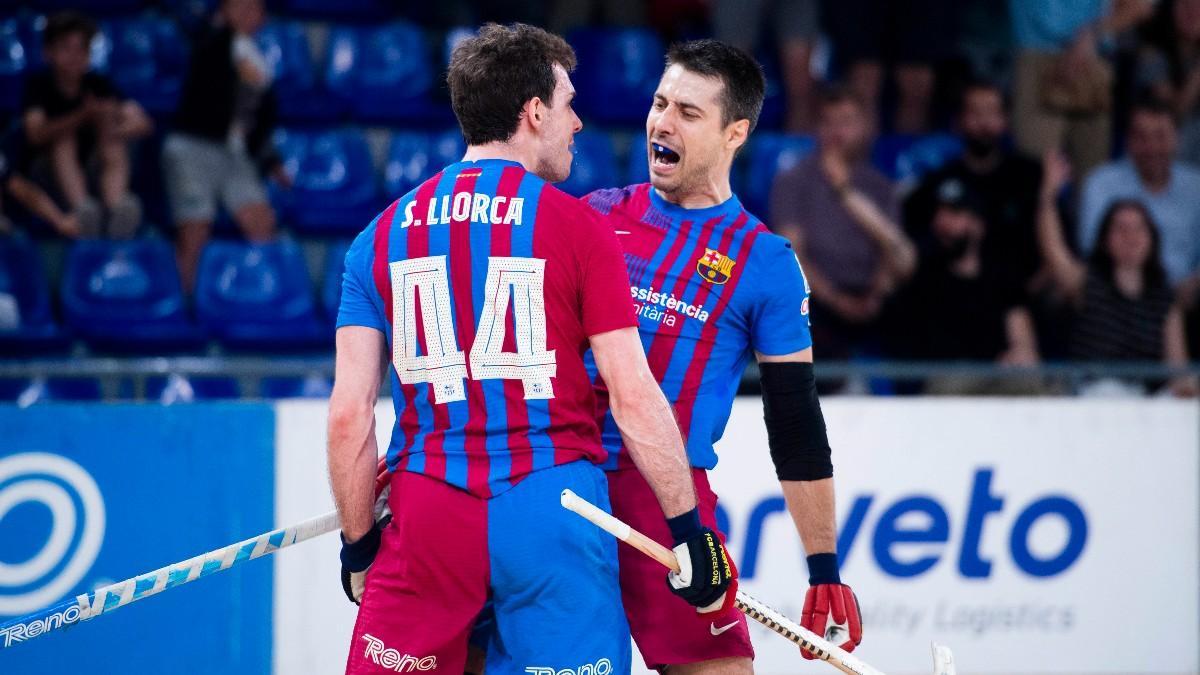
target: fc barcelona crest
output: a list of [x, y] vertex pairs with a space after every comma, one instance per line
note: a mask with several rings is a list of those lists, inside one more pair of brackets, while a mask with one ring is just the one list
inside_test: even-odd
[[707, 248], [705, 252], [697, 262], [697, 272], [704, 279], [714, 284], [725, 284], [729, 279], [736, 261], [718, 251]]

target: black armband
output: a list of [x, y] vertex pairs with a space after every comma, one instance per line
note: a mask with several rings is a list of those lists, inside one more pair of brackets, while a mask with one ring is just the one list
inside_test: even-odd
[[761, 383], [765, 420], [771, 457], [779, 480], [812, 481], [831, 477], [833, 472], [830, 449], [825, 424], [817, 395], [813, 364], [806, 362], [760, 362]]

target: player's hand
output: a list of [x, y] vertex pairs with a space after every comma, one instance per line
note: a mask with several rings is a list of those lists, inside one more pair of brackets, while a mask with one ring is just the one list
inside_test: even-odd
[[[856, 596], [850, 587], [843, 583], [811, 585], [807, 592], [802, 612], [801, 623], [806, 628], [848, 652], [852, 652], [862, 639], [862, 627], [860, 610]], [[811, 660], [816, 658], [804, 650], [800, 650], [805, 659]]]
[[[391, 521], [392, 515], [388, 502], [390, 491], [390, 483], [382, 483], [374, 508], [375, 523], [367, 533], [353, 542], [347, 542], [342, 535], [341, 564], [341, 581], [343, 589], [348, 599], [356, 604], [360, 604], [365, 590], [366, 575], [378, 552], [381, 542], [381, 536], [383, 531]], [[385, 473], [381, 473], [381, 478], [376, 481], [382, 481]]]
[[670, 572], [666, 580], [672, 592], [703, 612], [717, 611], [723, 607], [726, 595], [734, 576], [727, 552], [716, 533], [711, 529], [701, 525], [697, 510], [668, 520], [676, 544], [673, 550], [680, 568], [679, 572]]

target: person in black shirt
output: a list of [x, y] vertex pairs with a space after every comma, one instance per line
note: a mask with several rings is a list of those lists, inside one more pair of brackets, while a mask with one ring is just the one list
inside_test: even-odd
[[[894, 353], [902, 358], [948, 361], [990, 361], [1013, 366], [1032, 366], [1038, 364], [1039, 356], [1031, 317], [1020, 289], [1005, 280], [1005, 270], [984, 257], [986, 201], [957, 178], [947, 178], [938, 188], [933, 215], [918, 243], [919, 263], [912, 281], [900, 292], [893, 306], [895, 326], [890, 332]], [[1014, 393], [1027, 390], [1028, 383], [957, 377], [932, 379], [927, 390], [936, 393]]]
[[191, 292], [201, 252], [207, 240], [220, 203], [250, 241], [267, 241], [275, 236], [276, 221], [262, 178], [266, 173], [286, 188], [292, 183], [270, 141], [275, 124], [276, 103], [271, 84], [272, 73], [253, 38], [265, 20], [263, 0], [223, 0], [211, 27], [200, 36], [194, 46], [173, 131], [167, 138], [163, 150], [164, 180], [177, 230], [177, 259], [185, 291]]
[[[85, 235], [96, 234], [107, 215], [108, 232], [114, 236], [129, 236], [140, 226], [141, 207], [129, 190], [130, 165], [129, 142], [151, 133], [152, 123], [137, 102], [125, 99], [109, 79], [90, 70], [89, 57], [90, 44], [97, 31], [95, 23], [75, 12], [64, 12], [50, 17], [43, 34], [43, 50], [48, 69], [31, 74], [26, 82], [23, 103], [23, 122], [28, 142], [41, 161], [48, 162], [57, 188], [78, 219]], [[94, 168], [99, 200], [89, 194], [88, 168]]]
[[929, 174], [904, 203], [904, 222], [910, 236], [917, 241], [926, 235], [938, 202], [937, 191], [946, 180], [953, 178], [967, 186], [980, 202], [986, 227], [981, 252], [990, 264], [1003, 266], [1015, 284], [1028, 289], [1041, 265], [1034, 228], [1041, 168], [1038, 162], [1013, 152], [1005, 146], [1009, 123], [1003, 93], [995, 84], [977, 82], [969, 85], [963, 91], [957, 129], [963, 141], [963, 154], [940, 169]]
[[[30, 165], [29, 155], [23, 132], [18, 126], [0, 136], [0, 194], [11, 196], [27, 210], [50, 225], [62, 236], [73, 239], [81, 235], [77, 217], [73, 214], [64, 213], [47, 193], [28, 176]], [[11, 221], [0, 212], [0, 234], [12, 233]]]

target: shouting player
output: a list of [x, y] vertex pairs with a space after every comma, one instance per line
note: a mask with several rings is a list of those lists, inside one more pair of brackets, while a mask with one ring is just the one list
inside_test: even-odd
[[[686, 440], [704, 525], [715, 529], [716, 498], [705, 475], [718, 461], [712, 445], [721, 438], [741, 376], [752, 355], [758, 360], [771, 457], [789, 510], [808, 556], [809, 587], [802, 612], [803, 625], [851, 650], [862, 640], [858, 602], [849, 587], [841, 584], [838, 571], [830, 449], [815, 386], [806, 283], [790, 245], [745, 210], [730, 188], [731, 163], [754, 129], [765, 93], [761, 67], [745, 52], [715, 40], [701, 40], [672, 46], [646, 122], [650, 183], [593, 192], [584, 201], [607, 217], [624, 249], [632, 295], [650, 368], [673, 406]], [[670, 601], [653, 561], [626, 546], [619, 550], [621, 588], [631, 629], [648, 667], [683, 673], [751, 672], [752, 651], [745, 618], [734, 611], [715, 618]], [[612, 412], [604, 419], [602, 437], [607, 449], [611, 505], [615, 516], [663, 543], [672, 542], [645, 475], [636, 470]], [[609, 378], [600, 368], [601, 390]]]
[[[582, 356], [589, 346], [607, 386], [614, 420], [661, 508], [658, 525], [671, 532], [685, 571], [667, 577], [673, 591], [696, 607], [712, 606], [724, 595], [732, 576], [725, 550], [712, 530], [701, 523], [678, 429], [647, 365], [628, 298], [624, 261], [615, 234], [586, 207], [548, 184], [570, 174], [570, 144], [582, 125], [572, 108], [574, 52], [562, 39], [535, 27], [489, 25], [454, 49], [448, 75], [452, 104], [468, 145], [467, 154], [392, 204], [358, 236], [347, 255], [337, 334], [336, 379], [329, 412], [329, 469], [342, 527], [344, 585], [360, 605], [346, 672], [463, 671], [469, 629], [488, 598], [494, 603], [495, 625], [486, 663], [490, 673], [629, 671], [629, 630], [619, 601], [615, 540], [557, 504], [564, 487], [605, 508], [608, 498], [593, 390]], [[373, 409], [386, 366], [397, 418], [386, 457], [391, 476], [391, 523], [374, 522], [372, 488], [377, 455]], [[672, 597], [687, 614], [696, 610]]]

